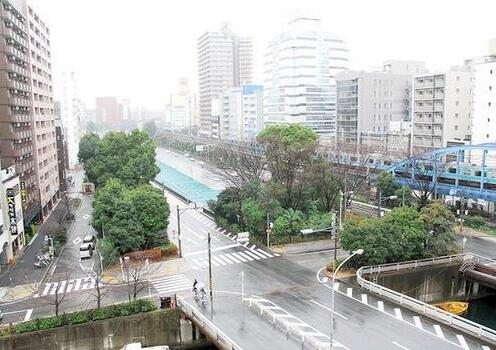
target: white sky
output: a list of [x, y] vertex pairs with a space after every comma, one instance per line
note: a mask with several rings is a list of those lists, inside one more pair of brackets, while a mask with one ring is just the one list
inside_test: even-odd
[[429, 69], [439, 70], [462, 63], [463, 59], [486, 54], [488, 38], [496, 38], [496, 0], [245, 0], [29, 0], [51, 27], [52, 53], [55, 76], [61, 68], [74, 70], [79, 77], [81, 95], [87, 104], [93, 105], [95, 96], [110, 95], [130, 98], [133, 104], [144, 104], [154, 107], [165, 104], [167, 97], [180, 77], [190, 78], [196, 89], [196, 40], [205, 30], [217, 30], [222, 22], [230, 21], [235, 32], [253, 36], [255, 44], [255, 73], [257, 82], [261, 82], [261, 59], [266, 43], [284, 27], [288, 14], [302, 7], [320, 15], [326, 29], [343, 37], [348, 42], [352, 69], [372, 69], [380, 67], [381, 62], [387, 59], [425, 60]]

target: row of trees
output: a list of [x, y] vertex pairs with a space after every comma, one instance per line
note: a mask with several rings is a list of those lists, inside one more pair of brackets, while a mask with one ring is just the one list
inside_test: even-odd
[[319, 229], [331, 226], [332, 212], [338, 210], [340, 194], [355, 190], [368, 180], [365, 168], [354, 168], [348, 164], [336, 162], [331, 164], [317, 155], [317, 135], [311, 130], [299, 125], [278, 125], [265, 128], [257, 137], [257, 143], [264, 152], [260, 156], [241, 151], [237, 152], [230, 149], [220, 153], [216, 159], [216, 164], [227, 183], [231, 185], [219, 194], [217, 200], [209, 203], [211, 209], [215, 212], [218, 224], [236, 231], [249, 231], [255, 235], [262, 236], [266, 227], [267, 219], [273, 221], [272, 242], [289, 240], [303, 228]]
[[354, 259], [352, 263], [356, 266], [371, 265], [439, 256], [453, 253], [456, 249], [454, 227], [455, 219], [452, 213], [442, 202], [434, 201], [419, 210], [414, 207], [404, 206], [395, 208], [381, 219], [357, 217], [350, 218], [346, 223], [340, 235], [340, 240], [342, 248], [349, 251], [353, 251], [360, 248], [364, 249], [364, 253]]
[[169, 206], [161, 191], [151, 186], [150, 183], [158, 173], [159, 169], [155, 164], [155, 145], [146, 132], [136, 130], [130, 133], [112, 132], [101, 138], [95, 134], [88, 134], [81, 138], [78, 157], [79, 161], [83, 164], [88, 181], [93, 182], [97, 188], [93, 203], [92, 225], [102, 236], [99, 247], [106, 264], [112, 263], [119, 255], [132, 251], [150, 248], [167, 243], [166, 229], [168, 225]]

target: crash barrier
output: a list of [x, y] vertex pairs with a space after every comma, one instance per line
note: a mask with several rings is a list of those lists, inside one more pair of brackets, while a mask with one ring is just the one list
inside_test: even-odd
[[242, 350], [242, 348], [238, 345], [226, 335], [219, 329], [209, 320], [200, 312], [193, 306], [187, 302], [181, 297], [177, 295], [177, 305], [181, 310], [195, 325], [201, 329], [201, 333], [203, 334], [219, 348], [223, 350]]
[[393, 271], [409, 270], [429, 266], [443, 265], [457, 262], [461, 264], [465, 261], [470, 260], [483, 264], [494, 264], [496, 261], [470, 253], [461, 254], [424, 259], [373, 266], [367, 266], [359, 268], [356, 274], [358, 283], [361, 287], [370, 292], [431, 318], [485, 341], [496, 344], [496, 330], [484, 326], [436, 307], [382, 286], [371, 281], [364, 277], [364, 276]]
[[[329, 349], [330, 345], [330, 337], [324, 334], [298, 318], [286, 311], [269, 300], [256, 296], [251, 296], [242, 300], [246, 303], [260, 315], [274, 326], [286, 334], [287, 338], [291, 338], [298, 342], [301, 345], [302, 349], [313, 349], [320, 350]], [[345, 349], [347, 348], [335, 341], [334, 342], [334, 349]]]

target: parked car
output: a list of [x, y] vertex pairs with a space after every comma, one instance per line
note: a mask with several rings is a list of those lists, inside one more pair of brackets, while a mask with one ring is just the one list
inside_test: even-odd
[[95, 249], [96, 245], [96, 236], [94, 234], [90, 234], [83, 237], [83, 243], [87, 243], [91, 245], [91, 249]]
[[82, 243], [79, 250], [80, 252], [80, 259], [82, 260], [86, 258], [91, 258], [93, 253], [93, 251], [92, 247], [90, 243]]

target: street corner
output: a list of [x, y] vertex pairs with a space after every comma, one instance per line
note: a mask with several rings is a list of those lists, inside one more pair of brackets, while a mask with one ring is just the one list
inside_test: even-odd
[[270, 248], [270, 251], [274, 253], [280, 254], [282, 255], [286, 253], [285, 247], [283, 246], [274, 246]]
[[10, 302], [25, 299], [34, 295], [37, 291], [37, 287], [34, 283], [27, 284], [10, 287], [0, 287], [0, 302], [4, 303], [5, 302]]
[[102, 277], [102, 281], [106, 284], [115, 284], [115, 285], [123, 283], [123, 280], [117, 276], [116, 275], [108, 274], [104, 274]]

